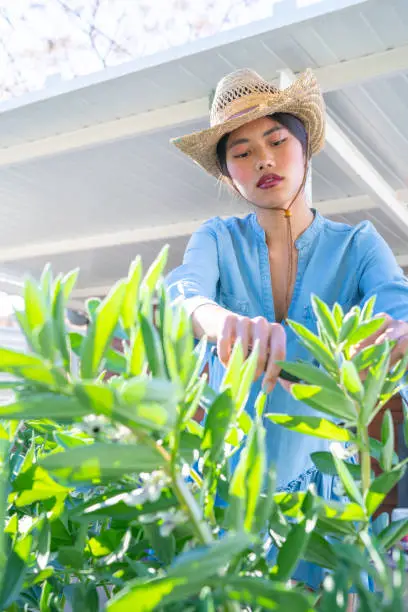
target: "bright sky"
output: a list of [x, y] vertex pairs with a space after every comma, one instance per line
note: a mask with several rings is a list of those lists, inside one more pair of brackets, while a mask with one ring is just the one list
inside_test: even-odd
[[301, 8], [324, 0], [235, 0], [0, 0], [0, 100], [21, 95], [27, 92], [45, 87], [48, 79], [57, 75], [65, 79], [102, 70], [107, 66], [117, 65], [135, 58], [145, 56], [235, 27], [272, 16], [276, 4], [284, 3]]

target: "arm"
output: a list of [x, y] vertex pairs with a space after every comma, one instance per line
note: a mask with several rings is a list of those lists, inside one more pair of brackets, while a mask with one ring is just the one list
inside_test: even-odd
[[375, 307], [375, 313], [387, 313], [393, 319], [408, 322], [408, 282], [397, 262], [389, 246], [370, 223], [367, 223], [358, 236], [359, 240], [358, 266], [359, 290], [363, 304], [374, 295], [378, 296]]
[[376, 342], [382, 342], [386, 339], [395, 340], [396, 344], [391, 353], [391, 366], [399, 360], [408, 352], [408, 281], [398, 265], [390, 248], [370, 223], [366, 223], [361, 230], [358, 245], [359, 251], [357, 261], [357, 273], [359, 281], [359, 290], [363, 305], [371, 296], [376, 295], [375, 314], [384, 313], [388, 315], [382, 327], [374, 334], [355, 347], [357, 351]]
[[184, 256], [182, 265], [169, 274], [166, 280], [166, 286], [172, 302], [180, 302], [192, 318], [194, 334], [198, 337], [206, 335], [210, 342], [217, 344], [218, 357], [223, 364], [227, 365], [232, 349], [237, 338], [241, 338], [244, 356], [248, 354], [249, 347], [259, 340], [259, 357], [256, 378], [264, 372], [264, 383], [269, 391], [275, 385], [280, 369], [274, 362], [285, 359], [286, 349], [286, 336], [282, 325], [270, 323], [262, 317], [251, 319], [237, 315], [219, 306], [216, 302], [217, 289], [220, 281], [218, 247], [213, 221], [208, 221], [190, 239]]
[[216, 343], [219, 329], [229, 312], [217, 304], [215, 300], [219, 278], [219, 267], [217, 239], [212, 220], [210, 220], [199, 228], [190, 239], [185, 252], [182, 265], [171, 272], [166, 279], [166, 285], [172, 302], [180, 302], [191, 317], [195, 336], [200, 339], [205, 334], [210, 342]]

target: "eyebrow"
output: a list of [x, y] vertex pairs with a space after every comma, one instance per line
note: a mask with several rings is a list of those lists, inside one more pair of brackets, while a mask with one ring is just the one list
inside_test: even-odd
[[[232, 142], [228, 144], [228, 149], [230, 149], [239, 144], [249, 143], [249, 139], [245, 138], [239, 138], [232, 141]], [[284, 126], [274, 126], [263, 133], [263, 137], [266, 137], [271, 134], [284, 128], [282, 127]]]

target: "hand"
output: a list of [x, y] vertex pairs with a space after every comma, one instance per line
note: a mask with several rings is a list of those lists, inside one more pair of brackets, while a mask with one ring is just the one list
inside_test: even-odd
[[396, 341], [396, 345], [392, 348], [390, 363], [390, 368], [394, 366], [400, 359], [404, 357], [408, 350], [408, 323], [403, 321], [392, 319], [389, 315], [382, 313], [376, 316], [385, 319], [383, 325], [373, 334], [353, 347], [352, 348], [352, 356], [356, 355], [360, 351], [368, 346], [382, 344], [387, 340]]
[[286, 334], [283, 326], [277, 323], [271, 323], [261, 316], [252, 319], [229, 312], [222, 322], [220, 331], [217, 335], [217, 351], [220, 361], [227, 367], [235, 341], [241, 339], [244, 358], [248, 356], [250, 349], [258, 341], [259, 351], [258, 362], [255, 375], [255, 379], [259, 378], [263, 372], [265, 373], [263, 387], [266, 392], [270, 393], [276, 384], [280, 371], [280, 367], [276, 365], [276, 361], [284, 360], [286, 356]]

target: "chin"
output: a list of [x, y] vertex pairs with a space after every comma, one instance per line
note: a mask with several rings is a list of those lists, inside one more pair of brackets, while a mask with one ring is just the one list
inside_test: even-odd
[[[268, 196], [264, 198], [257, 198], [254, 201], [255, 206], [265, 209], [286, 208], [288, 204], [291, 200], [289, 195], [281, 194], [277, 197], [278, 194], [264, 194]], [[275, 195], [275, 197], [272, 196]]]

